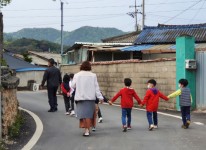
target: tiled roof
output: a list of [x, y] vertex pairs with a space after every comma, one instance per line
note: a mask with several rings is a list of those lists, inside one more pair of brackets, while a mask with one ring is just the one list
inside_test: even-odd
[[17, 70], [28, 69], [31, 71], [32, 70], [42, 70], [42, 68], [38, 66], [33, 65], [21, 59], [19, 59], [15, 57], [14, 56], [12, 53], [8, 53], [7, 52], [3, 53], [3, 58], [6, 60], [7, 64], [9, 67], [10, 68], [17, 71]]
[[200, 42], [206, 42], [206, 24], [202, 24], [186, 25], [166, 25], [160, 24], [156, 27], [145, 27], [142, 32], [141, 32], [137, 38], [134, 43], [137, 44], [154, 44], [175, 43], [176, 37], [183, 35], [187, 35], [194, 36], [197, 43]]
[[[141, 45], [137, 45], [131, 46], [120, 48], [121, 51], [141, 51], [143, 53], [157, 53], [172, 52], [176, 52], [176, 45], [174, 44], [153, 44], [155, 45], [147, 44], [143, 44]], [[195, 50], [198, 51], [206, 51], [206, 43], [197, 43], [199, 44], [195, 44]]]
[[134, 43], [134, 42], [136, 39], [139, 33], [140, 32], [132, 32], [130, 33], [118, 36], [108, 38], [104, 39], [102, 39], [102, 42], [105, 43]]
[[37, 52], [33, 51], [29, 51], [27, 52], [31, 55], [34, 55], [40, 58], [41, 59], [46, 60], [46, 61], [51, 58], [53, 58], [56, 62], [61, 63], [61, 55], [59, 54], [44, 52]]

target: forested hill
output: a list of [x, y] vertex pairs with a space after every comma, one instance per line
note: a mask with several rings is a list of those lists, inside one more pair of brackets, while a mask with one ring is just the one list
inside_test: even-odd
[[[115, 28], [105, 28], [95, 27], [85, 26], [70, 32], [63, 31], [64, 41], [64, 45], [73, 45], [75, 41], [76, 42], [101, 42], [101, 38], [102, 39], [115, 36], [124, 34], [124, 32]], [[23, 38], [33, 39], [40, 40], [44, 40], [57, 43], [60, 43], [60, 31], [52, 28], [27, 28], [11, 33], [5, 33], [4, 35], [4, 39], [10, 41]]]

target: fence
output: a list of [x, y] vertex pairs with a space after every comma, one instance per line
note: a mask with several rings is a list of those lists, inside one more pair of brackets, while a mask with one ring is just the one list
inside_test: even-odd
[[205, 109], [206, 107], [206, 90], [205, 92], [206, 84], [206, 77], [205, 79], [206, 75], [206, 52], [200, 51], [196, 53], [196, 57], [198, 68], [197, 66], [196, 82], [196, 102], [197, 108], [201, 109]]

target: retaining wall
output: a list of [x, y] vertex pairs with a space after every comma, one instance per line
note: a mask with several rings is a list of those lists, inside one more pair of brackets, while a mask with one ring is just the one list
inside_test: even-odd
[[[111, 62], [93, 63], [92, 66], [92, 71], [97, 74], [98, 80], [101, 90], [108, 98], [112, 98], [124, 85], [123, 82], [124, 78], [131, 78], [133, 82], [132, 86], [136, 91], [142, 100], [144, 96], [147, 89], [147, 84], [146, 84], [149, 79], [154, 79], [158, 82], [157, 87], [163, 94], [167, 95], [175, 91], [176, 89], [175, 83], [176, 75], [176, 64], [175, 60], [171, 59], [169, 60], [163, 60], [145, 61], [129, 62], [131, 61], [119, 62]], [[77, 73], [79, 70], [80, 65], [63, 65], [62, 64], [61, 69], [62, 74], [69, 73]], [[175, 109], [175, 103], [176, 103], [175, 99], [171, 99], [170, 101], [166, 102], [162, 100], [160, 102], [160, 108], [167, 109]]]

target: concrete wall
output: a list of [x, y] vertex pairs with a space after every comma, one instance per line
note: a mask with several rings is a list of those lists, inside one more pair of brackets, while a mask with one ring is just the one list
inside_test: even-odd
[[[133, 84], [132, 86], [136, 91], [140, 97], [141, 98], [143, 98], [147, 87], [147, 84], [146, 84], [148, 80], [153, 78], [157, 81], [158, 85], [157, 86], [163, 93], [167, 95], [176, 90], [175, 82], [176, 76], [176, 62], [171, 60], [172, 61], [152, 61], [154, 62], [148, 61], [149, 62], [143, 61], [133, 63], [107, 64], [101, 64], [97, 65], [93, 64], [92, 69], [93, 72], [97, 74], [100, 87], [104, 95], [105, 94], [108, 98], [112, 98], [124, 85], [123, 82], [124, 78], [128, 77], [132, 79], [133, 80]], [[61, 66], [61, 68], [62, 74], [69, 73], [75, 73], [79, 71], [79, 65], [68, 66], [64, 65], [66, 66]], [[161, 108], [170, 109], [175, 109], [175, 103], [176, 103], [175, 99], [171, 99], [169, 102], [165, 102], [161, 100], [160, 105]]]
[[142, 57], [143, 60], [148, 60], [162, 58], [175, 58], [176, 57], [176, 53], [158, 53], [156, 54], [143, 54]]
[[28, 83], [29, 80], [34, 80], [37, 82], [35, 83], [41, 84], [42, 79], [43, 77], [44, 71], [30, 71], [26, 72], [17, 72], [16, 76], [20, 79], [20, 82], [19, 87], [26, 87]]
[[18, 111], [18, 102], [16, 94], [16, 91], [17, 93], [16, 89], [4, 89], [2, 93], [3, 93], [2, 102], [2, 133], [3, 135], [7, 135], [8, 133], [8, 127], [12, 125], [15, 122]]

